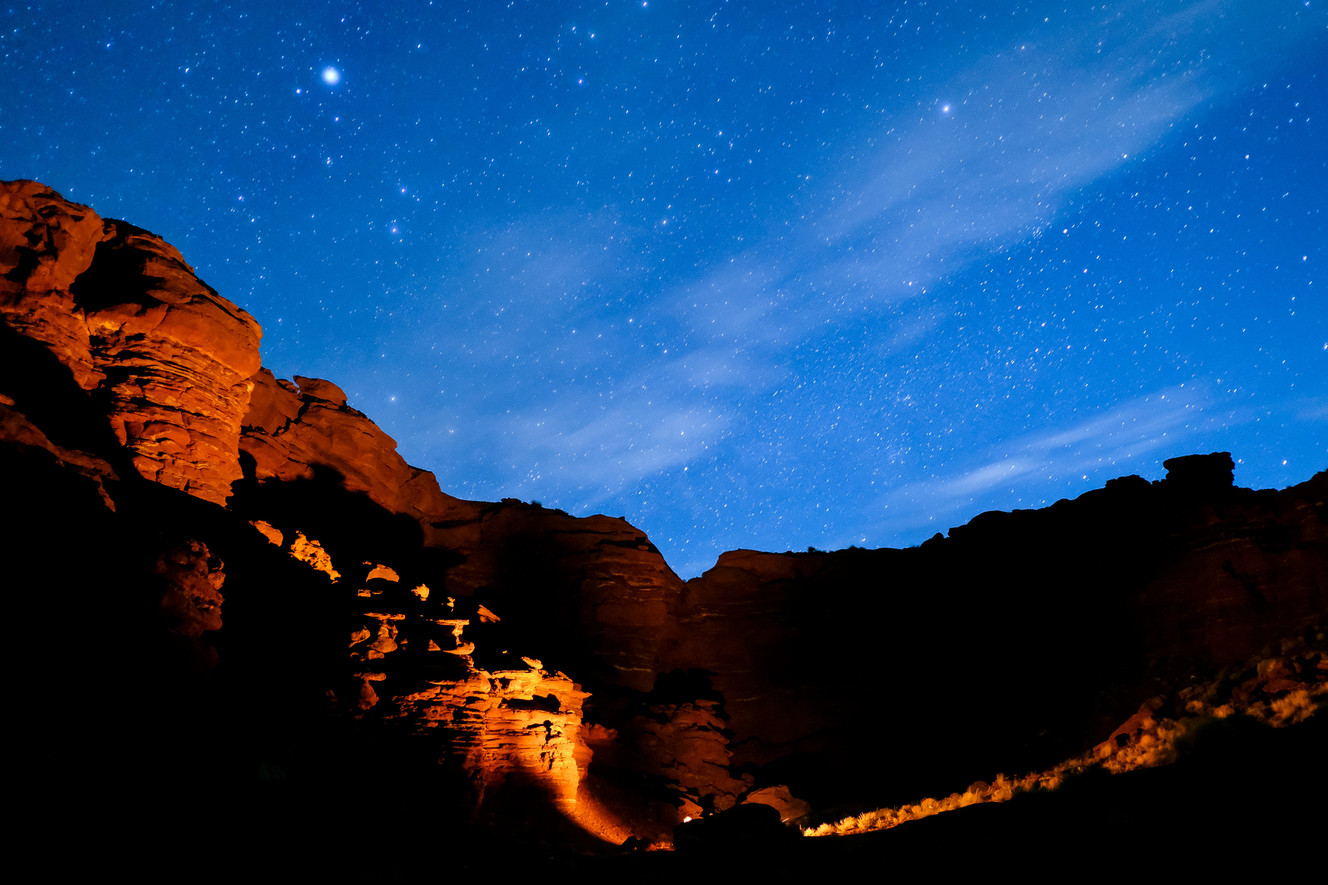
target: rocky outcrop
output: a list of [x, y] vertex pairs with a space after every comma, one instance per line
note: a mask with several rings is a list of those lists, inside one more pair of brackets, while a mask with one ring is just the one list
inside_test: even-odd
[[90, 333], [83, 311], [71, 291], [76, 280], [91, 266], [96, 249], [104, 237], [103, 220], [91, 209], [68, 202], [51, 189], [32, 181], [0, 182], [0, 306], [5, 322], [24, 336], [44, 344], [67, 367], [80, 387], [91, 391], [105, 378], [92, 364]]
[[132, 463], [143, 477], [217, 503], [223, 503], [239, 474], [239, 424], [248, 406], [252, 375], [259, 369], [259, 328], [253, 318], [200, 282], [175, 249], [151, 234], [120, 222], [110, 221], [89, 268], [74, 281], [73, 291], [83, 310], [89, 333], [93, 366], [107, 376], [102, 385], [112, 428], [132, 455]]
[[259, 369], [259, 327], [251, 317], [201, 282], [174, 248], [148, 232], [122, 222], [101, 219], [92, 210], [67, 201], [33, 181], [0, 184], [0, 311], [9, 327], [45, 345], [84, 390], [94, 391], [134, 468], [144, 477], [216, 503], [224, 503], [240, 473], [238, 454], [240, 419], [248, 408], [251, 376]]
[[1169, 488], [1176, 494], [1186, 494], [1209, 499], [1227, 494], [1234, 486], [1234, 462], [1228, 452], [1218, 452], [1205, 455], [1197, 454], [1168, 459], [1163, 462]]
[[712, 686], [710, 673], [678, 670], [660, 675], [652, 691], [641, 698], [640, 709], [619, 734], [617, 751], [628, 769], [656, 784], [676, 810], [675, 815], [657, 815], [671, 824], [727, 810], [739, 803], [751, 791], [754, 779], [750, 774], [740, 778], [733, 773], [724, 697]]
[[349, 491], [362, 492], [385, 510], [410, 516], [426, 526], [435, 521], [465, 519], [473, 515], [479, 506], [442, 494], [433, 473], [409, 466], [396, 451], [396, 443], [366, 416], [348, 405], [345, 393], [332, 382], [296, 376], [294, 382], [278, 379], [264, 368], [253, 376], [254, 387], [244, 419], [240, 448], [252, 462], [253, 476], [260, 482], [311, 479], [317, 470], [332, 471]]
[[159, 609], [168, 631], [187, 643], [196, 662], [209, 668], [217, 665], [216, 649], [201, 641], [205, 633], [219, 630], [223, 627], [222, 608], [225, 599], [221, 591], [225, 581], [224, 564], [211, 553], [206, 544], [195, 540], [187, 540], [164, 551], [154, 565], [153, 572], [164, 580], [165, 589], [160, 598]]
[[535, 790], [565, 814], [575, 810], [579, 785], [591, 756], [581, 736], [582, 702], [589, 695], [563, 673], [546, 671], [537, 658], [491, 655], [500, 666], [490, 670], [475, 666], [476, 644], [464, 636], [472, 620], [497, 624], [499, 618], [481, 605], [468, 616], [457, 610], [457, 601], [434, 594], [425, 584], [407, 589], [393, 570], [380, 566], [373, 569], [358, 594], [357, 616], [353, 619], [349, 647], [357, 689], [353, 701], [357, 717], [401, 723], [439, 750], [439, 764], [456, 772], [471, 788], [469, 799], [477, 808], [490, 796], [513, 788]]
[[[507, 612], [508, 631], [522, 638], [522, 645], [547, 660], [563, 662], [592, 684], [647, 692], [655, 683], [661, 651], [676, 628], [672, 613], [682, 584], [644, 534], [622, 519], [603, 516], [576, 518], [563, 512], [513, 501], [482, 507], [470, 521], [436, 525], [432, 537], [465, 558], [448, 571], [447, 592], [459, 596], [473, 596]], [[578, 637], [570, 643], [558, 637]]]

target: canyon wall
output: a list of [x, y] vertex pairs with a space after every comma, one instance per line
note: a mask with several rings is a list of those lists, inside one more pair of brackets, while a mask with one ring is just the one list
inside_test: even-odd
[[1098, 744], [1149, 699], [1295, 635], [1321, 641], [1328, 577], [1328, 473], [1281, 492], [1234, 488], [1225, 452], [1173, 459], [1158, 483], [1131, 476], [1043, 510], [985, 514], [916, 548], [796, 553], [727, 552], [703, 577], [681, 582], [643, 533], [620, 518], [573, 515], [518, 501], [470, 502], [445, 494], [431, 473], [404, 463], [391, 440], [329, 380], [277, 377], [259, 365], [257, 323], [197, 279], [174, 249], [150, 233], [76, 205], [36, 182], [0, 183], [0, 470], [13, 525], [0, 552], [14, 581], [25, 581], [19, 615], [36, 661], [50, 631], [62, 637], [30, 683], [34, 710], [98, 672], [121, 674], [90, 690], [82, 708], [102, 726], [103, 754], [88, 754], [79, 735], [43, 719], [32, 730], [43, 755], [71, 771], [67, 789], [151, 779], [165, 792], [191, 783], [253, 799], [279, 789], [328, 790], [328, 807], [379, 807], [382, 795], [420, 815], [472, 821], [500, 807], [550, 807], [601, 835], [664, 838], [679, 819], [752, 801], [776, 806], [786, 818], [885, 802], [1063, 758]]

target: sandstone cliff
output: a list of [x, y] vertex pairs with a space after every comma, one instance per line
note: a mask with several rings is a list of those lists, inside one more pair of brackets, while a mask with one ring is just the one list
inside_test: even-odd
[[278, 378], [258, 364], [258, 324], [199, 280], [173, 247], [137, 227], [103, 218], [34, 182], [0, 183], [0, 488], [13, 523], [0, 550], [17, 595], [25, 661], [40, 661], [19, 702], [29, 711], [74, 708], [98, 739], [56, 715], [30, 716], [32, 753], [59, 776], [37, 811], [61, 821], [76, 798], [183, 794], [215, 826], [234, 829], [250, 808], [299, 808], [310, 831], [349, 818], [386, 840], [411, 827], [572, 820], [599, 837], [664, 839], [681, 818], [754, 802], [821, 819], [1053, 763], [1091, 749], [1150, 703], [1296, 639], [1305, 680], [1319, 672], [1328, 585], [1328, 473], [1281, 492], [1234, 488], [1226, 453], [1175, 458], [1159, 483], [1132, 476], [1043, 510], [985, 514], [916, 548], [776, 554], [734, 550], [698, 579], [679, 581], [644, 534], [620, 518], [580, 517], [516, 501], [469, 502], [445, 494], [432, 474], [404, 463], [392, 440], [327, 380]]
[[147, 478], [217, 503], [224, 502], [239, 475], [238, 449], [240, 420], [248, 408], [252, 376], [259, 368], [259, 326], [249, 315], [200, 282], [176, 250], [153, 235], [123, 222], [104, 219], [33, 182], [0, 183], [0, 312], [10, 328], [47, 346], [83, 389], [93, 391], [136, 470]]

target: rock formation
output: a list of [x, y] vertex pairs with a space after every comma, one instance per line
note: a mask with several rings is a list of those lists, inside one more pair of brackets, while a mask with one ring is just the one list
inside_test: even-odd
[[46, 345], [84, 390], [95, 391], [110, 424], [141, 476], [221, 504], [240, 475], [238, 456], [240, 420], [248, 408], [252, 376], [259, 368], [259, 328], [254, 319], [198, 280], [176, 250], [153, 235], [123, 222], [101, 219], [88, 208], [69, 203], [48, 189], [29, 181], [0, 184], [0, 312], [11, 329]]
[[348, 490], [365, 493], [375, 503], [391, 512], [407, 514], [424, 524], [441, 519], [464, 519], [474, 512], [475, 506], [443, 494], [432, 473], [408, 466], [395, 452], [395, 443], [362, 413], [348, 406], [345, 393], [329, 381], [296, 376], [294, 382], [276, 379], [268, 369], [260, 369], [253, 377], [254, 390], [244, 420], [240, 449], [252, 460], [254, 477], [261, 482], [313, 478], [315, 467], [336, 472]]
[[[26, 663], [40, 661], [21, 701], [31, 711], [51, 709], [80, 685], [78, 712], [100, 735], [96, 753], [64, 717], [30, 715], [32, 751], [59, 780], [35, 812], [61, 820], [69, 797], [179, 796], [219, 832], [237, 834], [256, 811], [317, 830], [356, 821], [357, 840], [398, 839], [412, 827], [534, 826], [537, 808], [605, 837], [663, 840], [681, 819], [757, 802], [802, 821], [942, 793], [1003, 770], [1031, 770], [1097, 747], [1155, 697], [1168, 696], [1295, 637], [1300, 682], [1319, 672], [1328, 584], [1328, 472], [1283, 492], [1236, 489], [1227, 453], [1172, 458], [1161, 482], [1129, 477], [1043, 510], [987, 513], [914, 549], [793, 553], [728, 552], [701, 578], [681, 582], [644, 534], [620, 518], [575, 516], [519, 501], [469, 502], [447, 495], [329, 380], [279, 379], [258, 364], [258, 324], [199, 280], [174, 249], [150, 233], [69, 202], [39, 183], [0, 183], [0, 487], [14, 523], [0, 550], [18, 593]], [[1260, 691], [1291, 691], [1271, 676]]]
[[581, 736], [583, 691], [564, 674], [546, 671], [539, 660], [500, 653], [489, 656], [503, 665], [490, 671], [475, 666], [476, 644], [463, 635], [472, 620], [496, 624], [500, 619], [484, 606], [464, 617], [454, 598], [441, 598], [423, 584], [407, 589], [393, 569], [380, 566], [371, 570], [357, 596], [360, 602], [349, 644], [353, 678], [359, 685], [354, 701], [357, 716], [402, 723], [440, 749], [439, 764], [451, 768], [475, 790], [467, 799], [478, 808], [487, 794], [516, 782], [543, 793], [543, 798], [564, 813], [573, 814], [588, 757]]

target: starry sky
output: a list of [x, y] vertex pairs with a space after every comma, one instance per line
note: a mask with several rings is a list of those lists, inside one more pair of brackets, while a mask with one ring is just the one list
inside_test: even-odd
[[1328, 466], [1328, 1], [1300, 0], [738, 2], [662, 0], [427, 2], [15, 2], [0, 7], [0, 178], [37, 178], [74, 200], [156, 232], [178, 247], [203, 279], [262, 323], [264, 363], [278, 374], [331, 378], [452, 495], [487, 500], [513, 496], [576, 513], [623, 515], [647, 533], [682, 577], [700, 574], [722, 550], [910, 546], [986, 510], [1042, 506], [1132, 472], [1158, 480], [1163, 459], [1192, 452], [1233, 451], [1239, 485], [1282, 488]]

